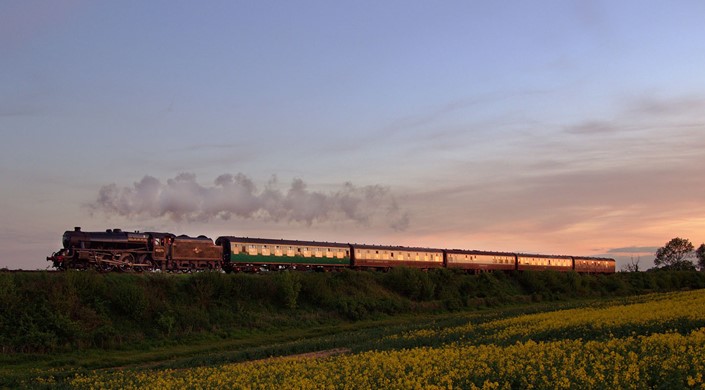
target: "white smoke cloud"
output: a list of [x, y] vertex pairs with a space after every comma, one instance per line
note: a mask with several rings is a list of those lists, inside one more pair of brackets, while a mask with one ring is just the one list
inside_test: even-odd
[[248, 176], [240, 173], [236, 175], [226, 174], [217, 177], [212, 186], [203, 186], [198, 183], [194, 174], [182, 173], [164, 183], [148, 174], [130, 187], [119, 187], [115, 184], [105, 185], [100, 189], [96, 200], [88, 206], [92, 211], [132, 218], [148, 217], [155, 218], [166, 217], [176, 221], [207, 221], [215, 218], [226, 220], [236, 218], [294, 222], [308, 225], [338, 221], [351, 221], [364, 225], [383, 224], [395, 230], [405, 230], [409, 224], [409, 214], [400, 207], [395, 197], [386, 186], [374, 185], [358, 187], [348, 182], [335, 191], [323, 192], [310, 190], [303, 180], [295, 178], [286, 191], [280, 190], [275, 176], [260, 190]]

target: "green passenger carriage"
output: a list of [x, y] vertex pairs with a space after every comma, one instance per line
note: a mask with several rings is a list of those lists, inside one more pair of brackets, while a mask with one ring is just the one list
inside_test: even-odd
[[343, 267], [349, 267], [351, 263], [350, 247], [346, 244], [310, 241], [284, 240], [223, 236], [216, 239], [216, 244], [223, 247], [223, 268], [229, 271], [252, 271], [290, 269], [318, 269], [322, 270], [335, 269]]

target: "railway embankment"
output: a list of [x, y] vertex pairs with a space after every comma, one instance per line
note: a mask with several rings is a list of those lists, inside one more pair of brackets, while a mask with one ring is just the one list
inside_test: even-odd
[[564, 302], [572, 300], [616, 297], [658, 292], [705, 288], [705, 272], [647, 272], [606, 275], [548, 272], [497, 272], [474, 275], [443, 269], [425, 272], [413, 269], [400, 268], [387, 272], [361, 272], [348, 270], [326, 273], [304, 272], [287, 272], [256, 274], [228, 274], [209, 272], [190, 274], [150, 273], [146, 274], [81, 272], [0, 272], [0, 348], [7, 357], [84, 350], [118, 350], [155, 347], [204, 340], [216, 340], [293, 329], [297, 330], [388, 318], [393, 316], [450, 312], [541, 302]]

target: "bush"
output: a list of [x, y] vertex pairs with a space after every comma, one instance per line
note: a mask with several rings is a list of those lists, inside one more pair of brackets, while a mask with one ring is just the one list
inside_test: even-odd
[[302, 287], [302, 285], [299, 274], [289, 271], [286, 271], [275, 274], [274, 279], [277, 286], [278, 295], [278, 299], [284, 307], [292, 310], [296, 308], [297, 304], [297, 300]]
[[424, 301], [431, 300], [434, 296], [435, 288], [435, 284], [429, 276], [428, 272], [417, 269], [401, 267], [390, 270], [383, 279], [385, 286], [391, 290], [403, 296], [415, 301]]
[[134, 321], [139, 322], [143, 319], [146, 311], [148, 301], [144, 289], [140, 283], [140, 279], [131, 276], [114, 274], [109, 276], [108, 283], [109, 298], [112, 305], [119, 314], [123, 314], [128, 316]]
[[163, 343], [177, 336], [209, 337], [213, 334], [224, 335], [251, 330], [313, 326], [322, 323], [362, 320], [397, 314], [494, 306], [525, 302], [607, 296], [620, 296], [658, 291], [705, 288], [705, 272], [670, 271], [620, 273], [612, 275], [588, 275], [552, 272], [493, 272], [473, 275], [457, 270], [442, 269], [427, 271], [399, 267], [386, 273], [348, 270], [327, 273], [307, 272], [275, 272], [263, 274], [226, 274], [207, 272], [188, 275], [158, 273], [150, 274], [102, 274], [91, 271], [55, 273], [0, 273], [0, 347], [4, 353], [65, 351], [98, 347], [108, 349], [148, 343]]

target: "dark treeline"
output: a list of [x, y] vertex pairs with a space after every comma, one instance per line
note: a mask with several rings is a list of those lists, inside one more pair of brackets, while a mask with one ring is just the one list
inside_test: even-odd
[[444, 269], [426, 272], [401, 268], [386, 273], [349, 271], [326, 273], [287, 272], [264, 274], [239, 274], [201, 273], [190, 275], [156, 274], [101, 274], [93, 272], [39, 273], [0, 273], [0, 343], [3, 353], [45, 353], [97, 348], [112, 349], [185, 342], [201, 338], [226, 338], [233, 334], [287, 328], [297, 328], [379, 318], [390, 315], [468, 310], [532, 302], [621, 296], [675, 290], [705, 288], [705, 272], [676, 272], [619, 273], [611, 275], [582, 275], [574, 273], [541, 272], [466, 274]]

